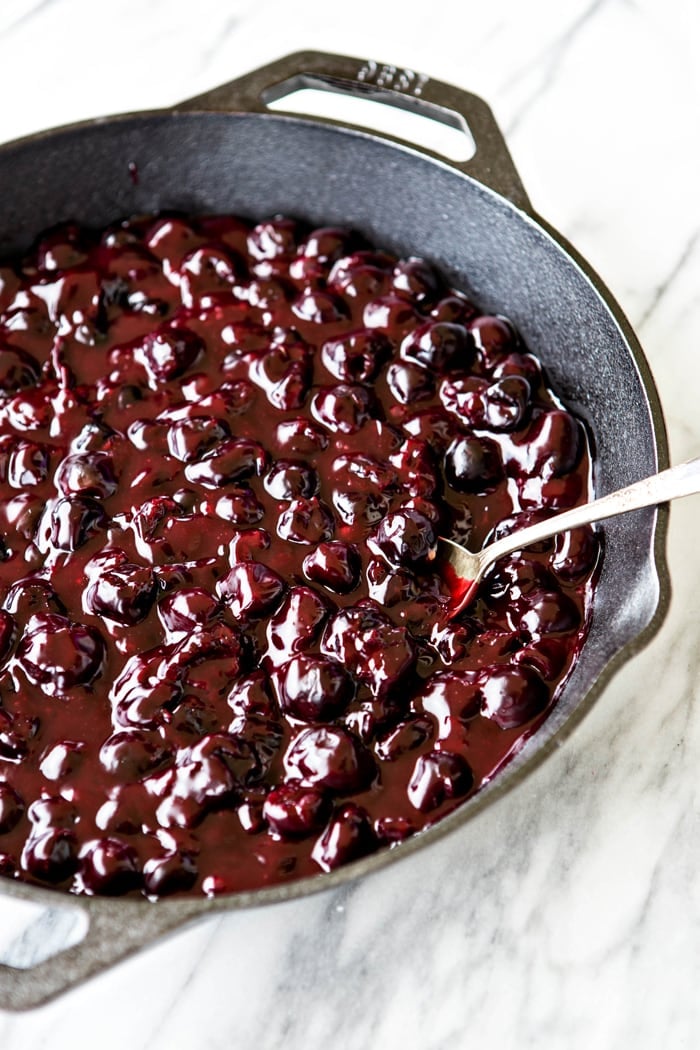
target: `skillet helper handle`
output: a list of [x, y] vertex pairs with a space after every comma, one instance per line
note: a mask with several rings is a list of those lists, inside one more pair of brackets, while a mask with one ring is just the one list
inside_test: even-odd
[[78, 943], [29, 968], [22, 968], [0, 963], [0, 1009], [15, 1011], [29, 1010], [51, 1000], [155, 941], [201, 915], [201, 910], [193, 908], [190, 916], [181, 907], [174, 910], [166, 905], [158, 904], [129, 907], [130, 901], [87, 901], [79, 906], [88, 913], [89, 927], [83, 939]]
[[[519, 208], [530, 213], [532, 209], [500, 130], [488, 105], [478, 96], [413, 70], [364, 59], [313, 51], [302, 51], [292, 54], [174, 107], [175, 111], [241, 111], [259, 113], [267, 112], [267, 105], [301, 89], [313, 88], [366, 99], [413, 112], [471, 135], [476, 148], [472, 157], [462, 162], [450, 159], [446, 162], [508, 199]], [[445, 157], [421, 146], [422, 151], [445, 162]], [[382, 137], [403, 143], [403, 139], [382, 133]]]

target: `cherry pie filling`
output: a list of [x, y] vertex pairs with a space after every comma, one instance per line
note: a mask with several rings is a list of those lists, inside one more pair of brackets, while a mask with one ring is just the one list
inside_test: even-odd
[[581, 529], [499, 562], [466, 612], [445, 623], [449, 593], [427, 560], [438, 534], [473, 546], [590, 498], [591, 459], [585, 428], [560, 402], [511, 322], [482, 312], [426, 261], [379, 251], [345, 228], [310, 229], [286, 217], [254, 224], [234, 216], [133, 218], [96, 233], [69, 223], [43, 233], [27, 256], [0, 271], [0, 874], [77, 893], [216, 895], [318, 874], [401, 841], [442, 819], [499, 772], [549, 713], [585, 639], [600, 547], [594, 531]]

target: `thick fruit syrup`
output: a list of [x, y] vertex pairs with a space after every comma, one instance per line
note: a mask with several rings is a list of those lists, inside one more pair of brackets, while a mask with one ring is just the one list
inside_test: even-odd
[[585, 638], [599, 543], [591, 529], [579, 530], [499, 563], [468, 610], [445, 626], [448, 590], [430, 568], [429, 555], [438, 533], [478, 547], [491, 538], [589, 498], [590, 459], [585, 429], [550, 390], [541, 366], [506, 319], [483, 314], [424, 260], [397, 258], [341, 228], [309, 229], [285, 217], [255, 224], [233, 217], [157, 216], [130, 220], [96, 233], [68, 223], [43, 234], [26, 257], [0, 268], [0, 868], [4, 876], [87, 894], [214, 894], [258, 887], [328, 870], [416, 834], [454, 809], [498, 772], [549, 712]]

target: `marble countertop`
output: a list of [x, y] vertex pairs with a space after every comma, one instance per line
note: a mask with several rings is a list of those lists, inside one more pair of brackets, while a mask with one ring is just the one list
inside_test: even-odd
[[[572, 736], [517, 789], [452, 836], [367, 880], [296, 902], [208, 918], [140, 953], [43, 1007], [24, 1013], [0, 1012], [0, 1045], [5, 1050], [66, 1050], [98, 1045], [103, 1050], [217, 1050], [224, 1047], [297, 1050], [333, 1045], [341, 1050], [458, 1050], [485, 1045], [502, 1050], [696, 1048], [700, 1019], [700, 719], [694, 710], [700, 688], [700, 555], [696, 540], [697, 497], [674, 505], [667, 548], [674, 595], [667, 621], [652, 643], [617, 674]], [[344, 8], [314, 0], [294, 6], [278, 0], [122, 0], [4, 0], [0, 14], [0, 141], [88, 116], [169, 105], [294, 50], [309, 48], [365, 56], [426, 72], [486, 97], [496, 114], [534, 207], [574, 243], [616, 295], [640, 338], [660, 390], [674, 461], [700, 452], [700, 235], [697, 53], [700, 31], [695, 0], [552, 0], [433, 3], [423, 7], [359, 0]], [[17, 961], [68, 935], [63, 918], [36, 915], [17, 901], [0, 898], [0, 957]]]

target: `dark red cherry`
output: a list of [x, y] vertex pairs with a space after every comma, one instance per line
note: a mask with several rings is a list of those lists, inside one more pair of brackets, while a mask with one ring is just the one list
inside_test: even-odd
[[15, 298], [20, 286], [20, 279], [15, 269], [10, 266], [2, 266], [0, 269], [0, 310], [5, 311], [11, 304]]
[[429, 369], [434, 373], [441, 374], [453, 368], [467, 369], [473, 358], [473, 346], [463, 325], [451, 323], [430, 321], [406, 337], [401, 346], [401, 357]]
[[500, 379], [509, 376], [519, 376], [527, 380], [532, 390], [536, 390], [542, 379], [542, 366], [538, 359], [531, 354], [519, 353], [512, 353], [501, 359], [492, 372], [493, 379]]
[[417, 716], [410, 717], [383, 735], [376, 743], [375, 750], [378, 757], [384, 761], [395, 761], [408, 752], [417, 749], [427, 742], [434, 734], [434, 724], [428, 716]]
[[[250, 712], [233, 718], [227, 730], [249, 746], [257, 761], [257, 766], [251, 772], [247, 779], [249, 784], [257, 784], [267, 776], [272, 764], [277, 758], [284, 740], [284, 730], [282, 721], [277, 713], [272, 718], [260, 714]], [[251, 799], [254, 811], [259, 811], [258, 801]]]
[[332, 514], [324, 504], [316, 497], [308, 499], [295, 499], [290, 502], [288, 507], [280, 514], [277, 524], [277, 533], [283, 539], [295, 543], [308, 545], [317, 544], [331, 539], [334, 531], [334, 523]]
[[190, 890], [195, 884], [198, 874], [198, 870], [195, 856], [190, 852], [182, 850], [177, 850], [160, 857], [148, 858], [143, 867], [143, 885], [147, 894], [160, 897], [175, 893], [181, 893]]
[[332, 293], [307, 288], [292, 302], [292, 311], [300, 320], [317, 325], [332, 325], [345, 320], [348, 316], [348, 311], [343, 299]]
[[138, 856], [134, 848], [116, 837], [107, 837], [87, 842], [81, 851], [80, 858], [80, 868], [82, 881], [86, 892], [103, 895], [122, 895], [141, 885], [141, 872]]
[[360, 247], [361, 239], [359, 235], [344, 228], [327, 226], [313, 230], [306, 238], [299, 247], [300, 256], [308, 260], [312, 260], [320, 266], [327, 267], [355, 247]]
[[447, 411], [439, 407], [412, 412], [402, 423], [402, 427], [405, 433], [411, 437], [431, 444], [434, 449], [439, 452], [445, 449], [453, 439], [454, 429], [453, 421]]
[[292, 220], [284, 218], [277, 218], [259, 223], [251, 229], [247, 239], [247, 246], [252, 258], [257, 261], [263, 261], [287, 259], [295, 254], [298, 242], [303, 233], [302, 229], [298, 223]]
[[484, 492], [498, 483], [504, 477], [504, 469], [498, 445], [489, 438], [472, 435], [455, 438], [445, 454], [444, 465], [445, 477], [449, 485], [458, 492]]
[[308, 346], [303, 343], [293, 343], [289, 345], [277, 345], [253, 361], [249, 374], [264, 390], [269, 401], [279, 411], [291, 411], [300, 408], [304, 405], [311, 381], [311, 356]]
[[192, 366], [204, 349], [204, 344], [196, 334], [188, 329], [172, 327], [163, 329], [146, 337], [137, 349], [137, 359], [143, 364], [152, 383], [157, 384], [170, 381], [180, 377]]
[[201, 236], [196, 232], [192, 224], [177, 216], [169, 216], [158, 219], [146, 232], [144, 242], [154, 257], [167, 261], [168, 266], [177, 267], [185, 256], [195, 248], [202, 240]]
[[546, 635], [538, 638], [514, 654], [512, 658], [513, 663], [517, 665], [528, 664], [547, 682], [552, 682], [561, 674], [569, 658], [569, 654], [565, 640], [551, 635]]
[[86, 611], [94, 615], [102, 616], [126, 626], [137, 624], [147, 616], [155, 600], [157, 589], [157, 582], [151, 569], [146, 566], [123, 563], [113, 568], [101, 572], [85, 590], [84, 603]]
[[[261, 277], [250, 281], [245, 288], [245, 296], [250, 306], [259, 310], [277, 314], [278, 319], [281, 311], [286, 311], [293, 289], [282, 277]], [[272, 274], [278, 269], [284, 271], [285, 267], [284, 261], [279, 268], [274, 263], [262, 262], [255, 265], [254, 270], [261, 274]]]
[[220, 215], [199, 216], [198, 221], [198, 228], [204, 236], [211, 240], [228, 246], [240, 254], [245, 254], [247, 243], [247, 238], [252, 224], [239, 217], [230, 215]]
[[[507, 596], [511, 604], [525, 596], [530, 602], [530, 595], [553, 590], [556, 585], [552, 574], [542, 562], [524, 552], [512, 555], [500, 561], [488, 580], [489, 594], [496, 598]], [[518, 608], [523, 607], [518, 602]]]
[[29, 353], [20, 349], [0, 346], [0, 397], [8, 398], [25, 389], [33, 386], [39, 381], [40, 369], [38, 363]]
[[86, 745], [84, 741], [62, 740], [48, 749], [42, 754], [39, 767], [42, 774], [47, 780], [62, 781], [68, 779], [80, 769], [84, 762], [86, 750]]
[[457, 800], [465, 797], [473, 787], [474, 779], [472, 771], [465, 758], [453, 752], [442, 750], [434, 750], [425, 754], [420, 755], [416, 762], [408, 787], [408, 796], [412, 805], [421, 812], [430, 812], [442, 805], [445, 801]]
[[378, 844], [373, 832], [370, 820], [365, 809], [351, 802], [337, 808], [323, 833], [316, 842], [312, 851], [312, 857], [322, 870], [330, 871], [374, 851]]
[[333, 494], [333, 504], [338, 515], [344, 524], [362, 528], [376, 524], [385, 516], [389, 509], [390, 501], [388, 497], [382, 493], [375, 493], [364, 491], [348, 491], [336, 490]]
[[285, 839], [297, 839], [304, 838], [322, 829], [326, 822], [330, 811], [330, 807], [327, 796], [319, 790], [294, 781], [280, 785], [272, 789], [265, 800], [263, 807], [263, 816], [273, 833]]
[[336, 378], [346, 383], [358, 383], [371, 382], [376, 376], [383, 363], [387, 360], [391, 353], [391, 344], [385, 336], [371, 330], [360, 330], [324, 343], [321, 352], [321, 360], [328, 371]]
[[484, 717], [489, 718], [503, 729], [511, 729], [520, 727], [541, 713], [549, 703], [549, 695], [542, 679], [533, 668], [522, 665], [518, 667], [496, 666], [487, 669], [482, 676], [481, 687], [483, 699], [481, 710]]
[[40, 727], [40, 720], [36, 717], [12, 716], [0, 706], [0, 758], [15, 763], [21, 762], [25, 757], [29, 749], [30, 742], [35, 738]]
[[339, 541], [321, 542], [304, 560], [303, 565], [304, 573], [310, 581], [318, 583], [339, 594], [346, 594], [353, 590], [358, 584], [361, 565], [360, 556], [355, 546]]
[[395, 817], [391, 816], [382, 817], [375, 821], [374, 828], [376, 834], [381, 843], [392, 844], [403, 841], [418, 831], [416, 824], [406, 817], [402, 816]]
[[227, 575], [217, 585], [217, 592], [226, 603], [236, 619], [243, 617], [257, 617], [269, 612], [279, 604], [285, 589], [285, 584], [278, 574], [261, 563], [255, 562], [238, 562], [233, 565]]
[[93, 821], [101, 831], [109, 835], [142, 835], [145, 822], [152, 823], [153, 804], [146, 785], [138, 781], [114, 784], [109, 791], [109, 798], [100, 807]]
[[289, 501], [299, 498], [309, 498], [315, 496], [319, 489], [319, 480], [316, 472], [305, 463], [278, 459], [264, 479], [265, 490], [275, 499], [281, 501]]
[[485, 394], [484, 424], [488, 429], [498, 432], [507, 432], [518, 429], [525, 422], [531, 399], [531, 388], [527, 380], [521, 376], [507, 376], [490, 385]]
[[52, 828], [71, 828], [79, 822], [79, 813], [75, 804], [58, 795], [43, 796], [32, 802], [27, 811], [27, 815], [32, 825], [32, 834], [37, 837], [45, 831]]
[[185, 306], [191, 306], [209, 296], [222, 293], [230, 294], [237, 278], [243, 276], [243, 267], [240, 260], [234, 257], [232, 253], [211, 245], [207, 245], [195, 249], [186, 255], [178, 268], [180, 272], [180, 293]]
[[165, 596], [158, 604], [158, 615], [166, 630], [173, 634], [189, 633], [198, 627], [211, 625], [220, 614], [220, 605], [210, 593], [202, 588], [183, 588]]
[[379, 461], [371, 456], [355, 452], [336, 457], [332, 464], [332, 474], [336, 488], [349, 492], [358, 491], [374, 494], [378, 489], [381, 493], [390, 490], [396, 491], [399, 482], [397, 470], [388, 463]]
[[[402, 445], [399, 451], [391, 458], [405, 491], [413, 497], [412, 504], [418, 510], [417, 498], [428, 498], [432, 496], [438, 486], [437, 472], [434, 464], [431, 446], [426, 442], [409, 437]], [[431, 520], [437, 522], [441, 516], [437, 510]]]
[[446, 739], [459, 724], [470, 720], [479, 714], [483, 698], [480, 687], [480, 681], [474, 679], [473, 673], [453, 670], [438, 672], [431, 676], [422, 688], [415, 700], [415, 709], [434, 718], [437, 724], [439, 739]]
[[140, 537], [146, 542], [153, 542], [162, 531], [164, 526], [181, 517], [182, 512], [180, 506], [171, 498], [167, 496], [157, 496], [144, 502], [139, 506], [133, 508], [133, 516], [132, 520]]
[[279, 422], [276, 432], [277, 443], [282, 451], [286, 454], [308, 455], [325, 449], [328, 445], [328, 436], [321, 428], [303, 417]]
[[24, 815], [25, 809], [24, 801], [9, 783], [0, 780], [0, 835], [6, 834], [14, 829]]
[[88, 497], [76, 497], [58, 499], [52, 507], [50, 515], [50, 542], [55, 549], [70, 553], [78, 550], [94, 535], [105, 527], [108, 520], [103, 509], [98, 502]]
[[414, 646], [404, 628], [396, 626], [373, 603], [362, 606], [352, 607], [340, 610], [329, 623], [323, 638], [322, 651], [347, 667], [351, 674], [368, 685], [374, 695], [381, 696], [398, 683], [403, 676], [412, 668], [416, 655]]
[[374, 536], [373, 544], [392, 566], [416, 566], [423, 562], [434, 548], [436, 541], [436, 535], [431, 521], [417, 510], [406, 508], [387, 515], [381, 522]]
[[218, 489], [220, 486], [263, 474], [267, 464], [267, 456], [264, 449], [258, 442], [243, 438], [232, 438], [221, 442], [196, 462], [190, 462], [186, 465], [185, 474], [188, 481], [194, 484], [199, 484], [211, 489]]
[[563, 410], [557, 409], [542, 413], [534, 422], [527, 435], [527, 473], [536, 475], [545, 481], [565, 475], [574, 470], [580, 460], [584, 445], [581, 425], [571, 414]]
[[159, 680], [154, 676], [164, 663], [162, 651], [156, 651], [155, 659], [145, 660], [139, 655], [126, 662], [125, 670], [113, 687], [113, 710], [115, 724], [126, 728], [155, 729], [170, 720], [171, 712], [181, 702], [183, 695], [183, 686], [179, 680]]
[[435, 320], [459, 324], [467, 326], [478, 312], [475, 306], [462, 293], [452, 292], [439, 301], [431, 311], [431, 315]]
[[214, 758], [207, 762], [189, 762], [167, 772], [165, 779], [167, 786], [156, 809], [156, 818], [160, 827], [168, 829], [180, 828], [192, 830], [202, 823], [208, 813], [232, 804], [238, 797], [235, 784], [228, 770], [218, 759]]
[[600, 542], [596, 534], [590, 526], [586, 526], [564, 533], [559, 534], [555, 539], [554, 553], [550, 561], [551, 566], [555, 573], [567, 581], [576, 580], [593, 570], [598, 560], [600, 552]]
[[352, 794], [368, 788], [376, 776], [376, 766], [370, 753], [351, 732], [339, 726], [321, 726], [302, 730], [293, 740], [284, 758], [289, 780], [302, 779], [305, 783], [341, 794]]
[[265, 672], [258, 670], [238, 679], [233, 686], [227, 697], [227, 703], [235, 717], [247, 718], [254, 715], [266, 718], [270, 718], [276, 714], [276, 706], [273, 700], [269, 680]]
[[422, 315], [417, 307], [403, 296], [390, 294], [373, 299], [365, 305], [362, 315], [363, 322], [366, 327], [380, 331], [398, 342], [417, 327], [422, 319]]
[[230, 436], [230, 431], [225, 421], [206, 416], [194, 416], [176, 421], [169, 426], [167, 434], [168, 447], [171, 455], [182, 462], [188, 463], [199, 458]]
[[517, 349], [517, 336], [511, 324], [505, 318], [489, 315], [482, 315], [471, 320], [468, 324], [468, 331], [487, 368], [494, 368], [504, 357]]
[[0, 851], [0, 876], [7, 878], [18, 878], [20, 874], [18, 867], [13, 856], [3, 851]]
[[[17, 637], [17, 625], [12, 615], [8, 611], [0, 610], [0, 662], [5, 660], [9, 653]], [[7, 605], [9, 599], [14, 606], [15, 603], [9, 594], [5, 601]]]
[[260, 522], [264, 515], [264, 508], [250, 489], [243, 487], [237, 487], [228, 490], [226, 494], [217, 499], [213, 509], [217, 517], [241, 529], [245, 529]]
[[433, 302], [438, 298], [444, 286], [442, 278], [431, 264], [421, 258], [411, 257], [400, 261], [394, 269], [393, 286], [398, 293], [404, 293], [411, 299], [423, 305]]
[[135, 729], [119, 731], [108, 737], [101, 746], [99, 752], [100, 763], [106, 772], [124, 782], [132, 782], [141, 778], [166, 764], [170, 757], [170, 752], [156, 733]]
[[32, 836], [26, 841], [22, 854], [22, 866], [30, 876], [38, 880], [55, 884], [62, 882], [74, 874], [78, 867], [78, 849], [76, 836], [73, 832], [63, 828], [54, 828], [36, 837]]
[[48, 692], [60, 692], [78, 685], [88, 684], [101, 672], [105, 653], [104, 643], [97, 631], [93, 628], [70, 622], [66, 617], [48, 614], [33, 617], [18, 649], [18, 661], [30, 680], [43, 686]]
[[319, 632], [329, 613], [329, 605], [314, 589], [304, 586], [297, 586], [290, 589], [279, 609], [271, 618], [267, 627], [268, 657], [274, 665], [278, 666], [286, 661], [294, 654], [309, 648], [318, 636]]
[[370, 417], [372, 401], [370, 393], [365, 387], [347, 384], [339, 384], [334, 387], [323, 388], [314, 395], [311, 404], [311, 410], [315, 419], [331, 431], [346, 434], [355, 433]]
[[49, 425], [51, 419], [53, 408], [50, 396], [42, 387], [37, 388], [26, 388], [6, 402], [6, 408], [9, 420], [15, 429], [22, 432], [38, 430]]
[[386, 377], [389, 389], [394, 398], [402, 405], [413, 405], [421, 401], [429, 400], [435, 393], [435, 383], [432, 373], [416, 364], [408, 362], [399, 361], [391, 364], [387, 370]]
[[49, 473], [50, 455], [49, 450], [44, 446], [38, 445], [32, 442], [22, 442], [15, 447], [10, 456], [7, 469], [7, 481], [10, 486], [17, 489], [24, 489], [28, 487], [39, 485], [47, 479]]
[[328, 276], [328, 285], [342, 292], [348, 299], [363, 302], [370, 298], [381, 295], [391, 287], [391, 261], [388, 256], [378, 253], [363, 251], [359, 251], [338, 259], [334, 264]]
[[353, 698], [355, 691], [354, 683], [345, 669], [338, 663], [326, 657], [301, 653], [295, 656], [280, 668], [275, 677], [280, 706], [283, 712], [306, 722], [328, 722], [339, 716]]
[[168, 450], [167, 439], [167, 425], [162, 421], [137, 418], [130, 423], [126, 429], [126, 435], [134, 447], [140, 451], [147, 451], [151, 453], [165, 454]]
[[560, 633], [577, 629], [580, 624], [580, 614], [576, 605], [572, 599], [560, 591], [539, 592], [530, 598], [526, 609], [519, 618], [519, 628], [534, 636], [552, 633]]
[[236, 533], [229, 544], [229, 558], [232, 565], [236, 562], [254, 560], [260, 553], [269, 549], [271, 544], [270, 534], [264, 529], [258, 528]]
[[390, 608], [398, 604], [413, 601], [421, 595], [421, 588], [415, 575], [406, 569], [401, 568], [394, 570], [382, 559], [377, 558], [371, 560], [367, 567], [366, 576], [369, 594], [380, 606]]
[[206, 762], [213, 758], [217, 758], [229, 772], [235, 785], [240, 788], [245, 784], [256, 780], [259, 772], [259, 758], [250, 744], [231, 733], [222, 731], [206, 735], [190, 747], [183, 750], [178, 756], [178, 764], [185, 764], [193, 762]]
[[[470, 375], [465, 377], [445, 378], [439, 386], [439, 397], [445, 409], [459, 420], [462, 426], [471, 429], [486, 429], [487, 395], [489, 384], [485, 379]], [[454, 421], [447, 423], [447, 432], [451, 440], [454, 436]], [[425, 435], [426, 440], [430, 440], [430, 433]]]
[[77, 223], [69, 222], [61, 222], [43, 235], [37, 244], [35, 250], [36, 265], [39, 269], [49, 272], [72, 269], [80, 266], [86, 261], [89, 244], [86, 232]]

